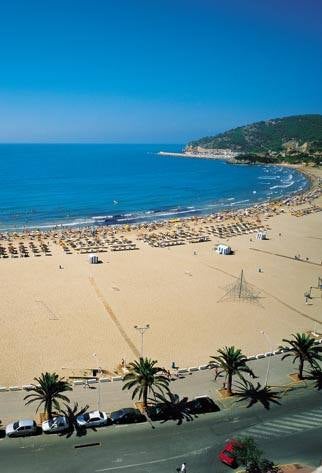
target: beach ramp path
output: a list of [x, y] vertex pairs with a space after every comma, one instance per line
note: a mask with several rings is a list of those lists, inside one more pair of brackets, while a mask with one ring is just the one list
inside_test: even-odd
[[122, 337], [125, 341], [135, 356], [139, 358], [140, 356], [140, 352], [127, 334], [122, 325], [118, 319], [116, 315], [110, 306], [105, 300], [103, 295], [97, 285], [93, 277], [89, 275], [89, 281], [95, 292], [98, 298], [103, 305], [105, 310], [119, 331]]

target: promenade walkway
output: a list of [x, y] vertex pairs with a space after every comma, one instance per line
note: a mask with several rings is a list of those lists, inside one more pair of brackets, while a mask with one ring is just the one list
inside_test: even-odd
[[[81, 385], [76, 385], [69, 396], [72, 401], [77, 401], [82, 406], [89, 403], [90, 409], [96, 409], [100, 400], [100, 408], [108, 412], [124, 407], [132, 406], [131, 392], [122, 390], [123, 385], [122, 381], [114, 381], [91, 385], [85, 388]], [[206, 370], [183, 374], [177, 379], [171, 383], [171, 390], [181, 396], [187, 396], [190, 398], [201, 395], [206, 395], [211, 397], [223, 408], [227, 408], [234, 404], [234, 400], [230, 399], [224, 400], [220, 399], [218, 389], [222, 387], [223, 379], [214, 380], [214, 371], [207, 369]], [[8, 392], [0, 392], [0, 418], [4, 424], [21, 417], [35, 417], [35, 412], [36, 404], [25, 406], [22, 398], [26, 395], [26, 391], [12, 391]], [[292, 386], [292, 380], [288, 375], [297, 371], [297, 365], [293, 365], [290, 358], [285, 359], [282, 363], [280, 354], [277, 356], [271, 357], [268, 384], [283, 392], [288, 391]], [[262, 358], [248, 363], [258, 377], [255, 382], [265, 383], [269, 358]], [[305, 382], [301, 385], [305, 386]]]

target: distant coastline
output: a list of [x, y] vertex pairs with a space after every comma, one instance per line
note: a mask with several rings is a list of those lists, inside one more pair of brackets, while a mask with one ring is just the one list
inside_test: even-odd
[[157, 154], [161, 156], [167, 156], [180, 157], [189, 158], [206, 159], [210, 159], [226, 161], [235, 164], [240, 163], [234, 158], [237, 154], [230, 150], [212, 150], [208, 152], [202, 151], [195, 150], [191, 151], [174, 152], [164, 151], [159, 151]]

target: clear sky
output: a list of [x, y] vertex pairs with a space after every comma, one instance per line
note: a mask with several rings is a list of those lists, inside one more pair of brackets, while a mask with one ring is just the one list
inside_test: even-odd
[[20, 0], [1, 1], [0, 12], [0, 142], [104, 142], [179, 143], [257, 120], [294, 114], [322, 112], [322, 2], [318, 0]]

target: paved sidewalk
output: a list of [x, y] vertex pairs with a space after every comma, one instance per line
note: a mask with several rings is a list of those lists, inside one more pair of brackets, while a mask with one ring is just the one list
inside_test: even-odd
[[[220, 403], [222, 407], [228, 406], [231, 404], [230, 400], [222, 402], [219, 398], [218, 389], [222, 387], [223, 377], [214, 382], [214, 371], [208, 369], [203, 371], [199, 371], [182, 375], [182, 378], [176, 380], [171, 383], [171, 390], [181, 396], [187, 396], [190, 398], [200, 395], [207, 395]], [[27, 393], [24, 391], [0, 392], [0, 418], [4, 425], [15, 419], [23, 417], [35, 417], [35, 413], [36, 403], [26, 406], [24, 404], [23, 398]], [[100, 408], [108, 412], [124, 407], [133, 405], [130, 391], [122, 391], [123, 381], [115, 381], [100, 383]], [[273, 356], [270, 362], [269, 384], [273, 386], [290, 386], [292, 382], [288, 374], [297, 371], [297, 365], [293, 365], [289, 358], [281, 362], [281, 356]], [[76, 385], [69, 396], [72, 401], [78, 401], [81, 406], [89, 403], [90, 409], [95, 409], [98, 407], [99, 387], [97, 383], [85, 388], [81, 385]], [[259, 382], [264, 385], [268, 366], [269, 358], [263, 358], [248, 363], [258, 377], [254, 382]]]

